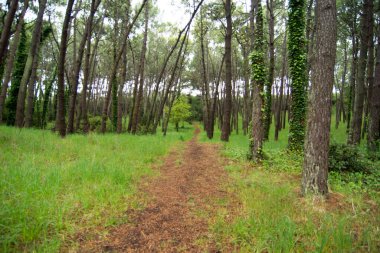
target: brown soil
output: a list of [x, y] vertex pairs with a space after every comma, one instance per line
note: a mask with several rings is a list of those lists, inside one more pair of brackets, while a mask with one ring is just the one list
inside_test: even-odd
[[141, 190], [148, 195], [148, 203], [145, 209], [141, 211], [133, 210], [128, 211], [130, 223], [124, 224], [111, 229], [106, 235], [81, 242], [78, 251], [83, 252], [209, 252], [215, 252], [211, 236], [208, 231], [209, 227], [208, 220], [215, 213], [217, 206], [217, 199], [225, 197], [226, 193], [222, 189], [221, 185], [227, 178], [223, 168], [217, 145], [199, 143], [197, 137], [200, 131], [197, 126], [192, 140], [185, 143], [182, 152], [172, 151], [166, 158], [163, 165], [158, 169], [161, 175], [140, 186]]

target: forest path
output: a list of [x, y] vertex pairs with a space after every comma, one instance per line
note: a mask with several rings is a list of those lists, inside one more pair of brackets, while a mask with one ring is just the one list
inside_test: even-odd
[[185, 147], [171, 151], [159, 168], [160, 175], [140, 184], [140, 190], [148, 195], [148, 203], [145, 209], [138, 211], [133, 210], [128, 212], [130, 222], [111, 229], [107, 235], [94, 241], [89, 241], [80, 246], [80, 252], [216, 252], [210, 236], [208, 220], [215, 214], [218, 207], [217, 201], [228, 194], [223, 190], [223, 185], [227, 179], [227, 174], [223, 168], [223, 160], [219, 154], [219, 145], [199, 142], [198, 138], [200, 131], [199, 126], [195, 126], [194, 136], [190, 141], [183, 143]]

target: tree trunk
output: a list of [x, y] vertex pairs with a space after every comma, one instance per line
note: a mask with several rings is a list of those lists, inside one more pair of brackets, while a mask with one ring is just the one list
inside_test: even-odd
[[282, 69], [281, 74], [280, 89], [279, 100], [277, 108], [276, 117], [275, 136], [275, 141], [278, 141], [279, 133], [282, 127], [281, 124], [281, 113], [283, 105], [282, 102], [283, 98], [284, 82], [286, 66], [286, 59], [287, 49], [286, 44], [287, 38], [287, 34], [285, 34], [282, 51], [283, 49], [282, 62]]
[[48, 108], [49, 103], [50, 99], [51, 92], [53, 87], [53, 84], [55, 81], [57, 73], [57, 69], [58, 68], [54, 67], [54, 71], [52, 76], [51, 78], [46, 85], [46, 87], [44, 95], [42, 112], [41, 121], [41, 128], [45, 128], [46, 124], [46, 120]]
[[311, 80], [312, 86], [310, 96], [308, 112], [307, 133], [306, 132], [302, 185], [302, 192], [304, 196], [309, 193], [326, 195], [328, 192], [327, 178], [328, 174], [328, 159], [330, 135], [331, 111], [331, 103], [332, 91], [334, 80], [334, 69], [336, 53], [337, 24], [336, 9], [336, 4], [335, 0], [316, 0], [316, 29], [315, 33], [314, 58], [311, 64]]
[[342, 114], [343, 118], [343, 122], [347, 121], [346, 120], [346, 115], [344, 103], [344, 89], [346, 85], [347, 66], [347, 43], [345, 39], [344, 57], [344, 64], [342, 76], [342, 80], [340, 92], [340, 100], [339, 98], [340, 106], [340, 110]]
[[[204, 28], [203, 23], [203, 16], [204, 12], [201, 8], [200, 15], [200, 41], [201, 51], [202, 73], [203, 82], [204, 100], [204, 123], [205, 129], [207, 133], [208, 138], [211, 139], [212, 135], [209, 122], [211, 119], [210, 111], [209, 90], [209, 82], [207, 76], [206, 62], [205, 49], [204, 35], [206, 34], [208, 28]], [[208, 47], [208, 45], [205, 46]]]
[[21, 31], [22, 31], [22, 27], [24, 26], [24, 17], [27, 10], [29, 6], [29, 0], [24, 1], [24, 6], [22, 11], [19, 17], [18, 22], [16, 26], [16, 32], [15, 30], [13, 41], [10, 47], [9, 52], [8, 58], [7, 58], [5, 75], [3, 84], [1, 88], [0, 101], [0, 124], [2, 121], [3, 110], [4, 106], [7, 92], [9, 83], [11, 79], [13, 67], [17, 49], [19, 44]]
[[228, 142], [230, 133], [230, 124], [232, 104], [232, 62], [231, 50], [232, 32], [232, 25], [231, 0], [226, 0], [225, 5], [225, 13], [227, 24], [225, 38], [225, 69], [226, 73], [225, 88], [225, 98], [223, 114], [223, 122], [221, 136], [221, 140]]
[[32, 127], [33, 121], [34, 102], [35, 94], [35, 84], [37, 80], [37, 72], [39, 60], [39, 52], [37, 52], [37, 54], [33, 59], [32, 69], [30, 77], [29, 84], [27, 90], [27, 102], [26, 106], [25, 123], [25, 127], [29, 128]]
[[216, 113], [218, 98], [218, 92], [221, 76], [224, 63], [225, 59], [225, 55], [223, 55], [222, 61], [219, 70], [215, 88], [213, 101], [209, 121], [210, 127], [209, 125], [211, 139], [212, 137], [213, 139], [214, 131], [215, 117]]
[[289, 61], [291, 85], [291, 95], [290, 108], [291, 116], [289, 132], [288, 147], [291, 150], [299, 151], [303, 149], [305, 130], [306, 106], [307, 94], [306, 89], [307, 83], [306, 72], [307, 66], [306, 62], [305, 33], [305, 19], [304, 15], [305, 9], [305, 0], [289, 0], [289, 20], [288, 24], [289, 30]]
[[369, 42], [372, 37], [371, 29], [373, 32], [373, 0], [364, 0], [363, 7], [363, 14], [361, 20], [361, 37], [358, 74], [357, 81], [355, 88], [355, 95], [353, 115], [349, 137], [348, 143], [354, 145], [359, 144], [361, 139], [361, 134], [363, 118], [363, 114], [365, 91], [365, 81], [367, 57]]
[[358, 51], [357, 42], [356, 36], [354, 31], [351, 36], [352, 36], [352, 54], [351, 71], [349, 93], [348, 109], [347, 116], [347, 132], [350, 132], [351, 126], [351, 116], [354, 110], [354, 104], [355, 90], [356, 82], [357, 62], [357, 57]]
[[125, 51], [123, 57], [122, 76], [122, 82], [119, 86], [118, 96], [117, 107], [117, 132], [119, 135], [122, 131], [122, 127], [123, 111], [123, 100], [124, 102], [123, 95], [123, 89], [125, 84], [127, 80], [127, 75], [126, 77], [127, 71], [127, 54]]
[[135, 103], [132, 121], [131, 133], [136, 134], [138, 127], [140, 114], [140, 110], [143, 98], [143, 91], [145, 78], [144, 77], [144, 72], [145, 62], [147, 43], [148, 30], [149, 20], [149, 5], [148, 3], [145, 9], [145, 22], [143, 43], [142, 48], [139, 67], [140, 71], [140, 76], [138, 92]]
[[263, 23], [263, 17], [261, 4], [262, 3], [258, 2], [256, 19], [255, 36], [254, 49], [250, 57], [252, 74], [253, 94], [252, 127], [250, 139], [250, 151], [249, 158], [256, 162], [262, 159], [263, 155], [262, 151], [264, 136], [264, 117], [263, 113], [264, 105], [264, 94], [263, 96], [265, 82], [267, 81], [267, 72], [264, 60], [264, 46]]
[[377, 53], [376, 59], [375, 76], [371, 94], [370, 99], [369, 117], [368, 122], [368, 142], [367, 146], [370, 151], [374, 152], [379, 151], [380, 139], [380, 33], [378, 30], [377, 50], [376, 55]]
[[274, 38], [274, 28], [275, 24], [274, 5], [274, 0], [267, 0], [267, 9], [269, 33], [269, 67], [268, 82], [266, 86], [265, 95], [265, 104], [264, 127], [264, 140], [268, 140], [269, 136], [270, 125], [272, 120], [272, 95], [271, 93], [274, 80], [275, 58], [274, 49], [275, 51]]
[[[69, 101], [68, 117], [67, 132], [69, 134], [74, 132], [74, 123], [76, 103], [77, 92], [79, 80], [80, 71], [81, 69], [84, 51], [85, 51], [86, 41], [91, 38], [91, 32], [93, 23], [93, 19], [96, 12], [101, 1], [102, 0], [91, 0], [91, 10], [84, 29], [84, 33], [80, 42], [74, 66], [74, 74], [73, 83], [71, 89]], [[76, 49], [74, 52], [76, 53]]]
[[65, 61], [66, 57], [67, 45], [69, 25], [71, 18], [72, 9], [73, 9], [74, 0], [68, 0], [65, 17], [64, 19], [61, 36], [61, 41], [59, 53], [58, 66], [58, 70], [57, 68], [58, 73], [57, 78], [58, 76], [57, 105], [56, 128], [61, 136], [61, 137], [65, 137], [66, 133], [65, 112], [65, 82], [64, 78], [65, 74]]
[[6, 16], [5, 21], [2, 27], [2, 30], [0, 38], [0, 64], [2, 64], [5, 58], [7, 48], [9, 43], [9, 39], [11, 35], [11, 31], [12, 25], [18, 6], [19, 0], [11, 0], [10, 2], [9, 9]]
[[91, 53], [91, 35], [89, 32], [88, 36], [86, 49], [86, 53], [84, 65], [84, 77], [83, 81], [82, 100], [81, 105], [82, 103], [82, 112], [81, 116], [83, 123], [83, 132], [87, 134], [89, 130], [88, 111], [88, 104], [87, 99], [88, 95], [87, 92], [89, 84], [92, 85], [95, 73], [96, 61], [96, 57], [98, 46], [101, 36], [101, 32], [103, 28], [104, 22], [104, 14], [101, 19], [101, 23], [95, 41], [93, 48]]
[[35, 85], [30, 82], [30, 77], [32, 72], [33, 66], [38, 63], [38, 57], [40, 42], [42, 28], [43, 18], [46, 7], [47, 0], [39, 0], [39, 8], [37, 18], [34, 25], [34, 29], [31, 43], [27, 61], [24, 70], [20, 85], [17, 102], [16, 119], [15, 123], [17, 127], [23, 127], [24, 123], [24, 119], [25, 101], [27, 86], [29, 81], [29, 85]]
[[112, 88], [112, 85], [117, 84], [116, 78], [118, 69], [119, 69], [119, 64], [124, 51], [126, 50], [126, 46], [128, 42], [128, 37], [132, 28], [133, 27], [142, 11], [148, 0], [144, 0], [134, 17], [132, 21], [129, 25], [127, 25], [125, 33], [122, 42], [121, 48], [120, 48], [118, 53], [117, 53], [115, 61], [112, 67], [111, 75], [110, 77], [108, 91], [107, 96], [105, 100], [105, 105], [104, 103], [102, 112], [101, 133], [105, 133], [106, 129], [106, 125], [107, 117], [108, 107], [110, 100]]
[[[179, 33], [176, 41], [166, 58], [165, 58], [162, 69], [156, 82], [156, 85], [153, 93], [153, 97], [150, 111], [147, 118], [147, 122], [146, 127], [147, 131], [150, 131], [150, 128], [151, 122], [155, 120], [155, 114], [156, 116], [155, 110], [156, 102], [158, 94], [159, 86], [161, 82], [165, 72], [165, 70], [170, 59], [170, 58], [174, 52], [179, 43], [183, 33], [186, 31], [187, 33], [188, 28], [191, 24], [194, 18], [200, 7], [203, 3], [204, 0], [201, 0], [194, 11], [193, 12], [191, 17], [189, 21], [186, 25]], [[156, 127], [152, 127], [154, 128], [152, 131], [154, 134]], [[154, 121], [153, 124], [157, 124]]]
[[178, 68], [180, 59], [183, 49], [185, 43], [188, 37], [188, 33], [190, 28], [190, 26], [188, 26], [184, 37], [181, 43], [178, 53], [172, 72], [169, 82], [167, 85], [166, 89], [164, 89], [163, 96], [155, 122], [153, 128], [153, 133], [155, 133], [162, 115], [164, 110], [164, 107], [168, 98], [169, 92], [175, 80], [175, 74]]

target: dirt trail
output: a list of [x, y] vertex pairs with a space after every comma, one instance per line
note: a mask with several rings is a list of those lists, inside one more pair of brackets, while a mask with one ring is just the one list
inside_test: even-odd
[[226, 195], [221, 186], [225, 181], [227, 176], [223, 169], [222, 162], [217, 145], [203, 143], [199, 143], [197, 139], [200, 129], [196, 127], [193, 139], [185, 143], [184, 151], [180, 152], [173, 150], [165, 159], [164, 163], [159, 169], [160, 175], [141, 187], [142, 191], [148, 194], [148, 206], [142, 211], [132, 211], [128, 213], [131, 222], [112, 229], [107, 236], [100, 239], [84, 242], [80, 247], [79, 252], [211, 252], [215, 251], [208, 230], [209, 226], [206, 218], [215, 213], [216, 200]]

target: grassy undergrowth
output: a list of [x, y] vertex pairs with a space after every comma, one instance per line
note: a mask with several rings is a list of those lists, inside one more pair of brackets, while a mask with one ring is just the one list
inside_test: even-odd
[[98, 226], [114, 225], [123, 222], [123, 213], [127, 208], [138, 204], [134, 197], [137, 183], [141, 176], [152, 174], [151, 165], [159, 162], [159, 157], [165, 155], [172, 146], [181, 141], [189, 139], [192, 135], [193, 128], [189, 126], [177, 133], [173, 130], [169, 131], [167, 136], [157, 135], [139, 136], [108, 134], [104, 135], [92, 134], [87, 136], [79, 135], [72, 135], [62, 139], [48, 131], [25, 129], [21, 130], [0, 125], [0, 252], [30, 251], [45, 252], [57, 252], [64, 241], [78, 231]]
[[[221, 204], [217, 218], [211, 221], [211, 226], [217, 245], [221, 251], [231, 251], [230, 247], [237, 252], [380, 252], [380, 219], [379, 210], [380, 202], [378, 173], [372, 178], [371, 185], [363, 184], [365, 175], [352, 173], [345, 174], [333, 172], [329, 176], [329, 185], [331, 193], [329, 198], [311, 197], [301, 198], [300, 193], [302, 162], [302, 154], [293, 154], [286, 151], [288, 130], [281, 131], [279, 140], [274, 142], [273, 131], [275, 130], [271, 129], [269, 141], [264, 144], [264, 152], [268, 158], [262, 163], [254, 165], [247, 163], [246, 158], [248, 147], [248, 137], [241, 134], [233, 133], [230, 138], [230, 142], [224, 144], [224, 154], [232, 161], [226, 168], [233, 180], [227, 187], [229, 191], [241, 204], [233, 210]], [[338, 129], [332, 128], [331, 133], [332, 143], [346, 143], [346, 137], [345, 126], [341, 125]], [[379, 172], [380, 168], [380, 162], [374, 162], [371, 167]], [[213, 142], [219, 142], [220, 132], [216, 131]], [[206, 135], [202, 134], [201, 141], [208, 141]], [[365, 150], [365, 142], [360, 149]]]

